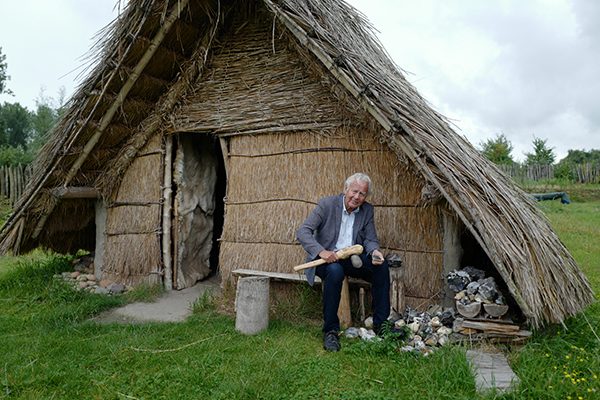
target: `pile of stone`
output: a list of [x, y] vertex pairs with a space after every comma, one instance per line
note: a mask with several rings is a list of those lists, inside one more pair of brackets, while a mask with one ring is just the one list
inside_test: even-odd
[[454, 321], [453, 328], [455, 339], [460, 340], [460, 337], [468, 336], [469, 340], [481, 338], [494, 338], [498, 341], [520, 341], [525, 340], [531, 335], [530, 331], [520, 329], [507, 314], [509, 307], [506, 303], [506, 299], [498, 288], [493, 277], [485, 277], [484, 271], [469, 266], [459, 270], [453, 270], [447, 276], [448, 285], [455, 293], [456, 308], [458, 313], [457, 317]]
[[[402, 351], [426, 355], [439, 346], [443, 346], [449, 343], [456, 312], [453, 307], [445, 309], [438, 305], [434, 305], [424, 312], [419, 312], [407, 306], [403, 315], [395, 313], [390, 317], [390, 321], [394, 323], [395, 327], [405, 329], [408, 333], [404, 340], [408, 343], [401, 348]], [[348, 328], [345, 332], [346, 337], [360, 337], [364, 340], [373, 340], [377, 338], [372, 328], [373, 323], [371, 316], [365, 320], [365, 327], [357, 328]]]
[[505, 298], [499, 290], [493, 277], [485, 277], [484, 271], [475, 268], [471, 266], [467, 266], [461, 270], [451, 270], [447, 276], [447, 281], [450, 288], [455, 292], [456, 308], [461, 315], [468, 318], [475, 318], [481, 315], [490, 318], [501, 318], [508, 310], [508, 305], [506, 305]]
[[54, 279], [62, 280], [71, 285], [77, 290], [84, 290], [90, 292], [90, 293], [112, 295], [122, 293], [132, 289], [131, 288], [119, 283], [111, 282], [107, 280], [100, 280], [94, 274], [93, 253], [92, 253], [73, 260], [74, 268], [74, 272], [64, 272], [61, 274], [54, 276]]

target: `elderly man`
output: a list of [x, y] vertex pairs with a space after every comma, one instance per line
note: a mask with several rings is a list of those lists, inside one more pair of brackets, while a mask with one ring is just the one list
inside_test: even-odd
[[[340, 349], [338, 334], [340, 327], [338, 313], [342, 284], [345, 276], [360, 278], [372, 283], [373, 302], [372, 303], [374, 330], [379, 336], [387, 332], [398, 333], [404, 332], [391, 327], [387, 320], [390, 310], [389, 290], [390, 286], [388, 266], [380, 250], [374, 223], [374, 207], [365, 201], [371, 190], [371, 181], [368, 175], [358, 172], [346, 180], [343, 193], [323, 198], [319, 201], [318, 205], [297, 230], [297, 238], [307, 253], [306, 262], [321, 258], [328, 263], [305, 270], [309, 284], [313, 286], [315, 274], [323, 280], [324, 348], [329, 351], [336, 351]], [[355, 268], [350, 259], [340, 260], [335, 251], [360, 243], [365, 251], [359, 256], [362, 261], [361, 268]]]

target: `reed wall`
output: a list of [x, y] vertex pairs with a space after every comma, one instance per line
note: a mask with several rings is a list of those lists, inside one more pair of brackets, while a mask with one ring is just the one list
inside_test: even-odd
[[379, 140], [377, 131], [364, 124], [365, 116], [355, 102], [338, 100], [328, 86], [332, 83], [309, 64], [305, 55], [300, 57], [282, 40], [272, 41], [272, 22], [266, 23], [258, 19], [231, 29], [236, 34], [221, 39], [202, 81], [184, 102], [172, 119], [174, 132], [209, 132], [226, 139], [229, 170], [225, 220], [220, 245], [219, 265], [224, 285], [231, 279], [231, 271], [241, 268], [290, 273], [293, 266], [304, 262], [306, 254], [295, 238], [295, 231], [314, 208], [321, 197], [342, 193], [345, 178], [356, 172], [368, 173], [373, 181], [373, 191], [368, 201], [375, 205], [378, 235], [383, 252], [399, 252], [406, 262], [407, 304], [412, 306], [436, 302], [441, 284], [443, 232], [436, 206], [424, 206], [420, 200], [423, 180], [404, 158], [400, 157]]
[[156, 134], [143, 149], [127, 171], [118, 190], [108, 210], [105, 250], [103, 265], [103, 278], [131, 285], [136, 285], [142, 283], [154, 284], [162, 281], [162, 259], [160, 251], [161, 217], [161, 185], [163, 177], [163, 155], [155, 151], [162, 149], [161, 136]]

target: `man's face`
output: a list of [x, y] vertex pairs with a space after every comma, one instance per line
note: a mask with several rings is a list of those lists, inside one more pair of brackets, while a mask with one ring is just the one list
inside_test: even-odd
[[346, 209], [348, 213], [350, 213], [362, 205], [365, 200], [366, 199], [369, 187], [368, 183], [360, 182], [358, 180], [354, 180], [349, 186], [344, 189], [345, 198], [344, 199], [344, 204]]

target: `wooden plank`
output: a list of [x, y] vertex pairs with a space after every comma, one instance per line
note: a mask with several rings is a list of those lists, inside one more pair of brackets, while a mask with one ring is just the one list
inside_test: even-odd
[[[232, 276], [242, 277], [255, 276], [268, 277], [276, 281], [293, 282], [307, 282], [306, 275], [299, 273], [284, 273], [263, 271], [244, 269], [238, 269], [231, 272]], [[350, 278], [348, 281], [350, 286], [356, 286], [369, 288], [371, 284], [363, 280]], [[322, 283], [321, 279], [317, 276], [315, 276], [315, 285], [321, 285]]]
[[482, 330], [488, 332], [511, 334], [519, 332], [520, 328], [516, 325], [511, 325], [501, 324], [493, 322], [488, 322], [468, 320], [464, 320], [462, 323], [462, 328], [469, 328], [473, 329]]
[[471, 318], [463, 318], [466, 320], [482, 322], [490, 322], [502, 324], [513, 324], [513, 321], [511, 317], [507, 315], [503, 315], [502, 319], [494, 318], [490, 318], [482, 316], [479, 316]]

